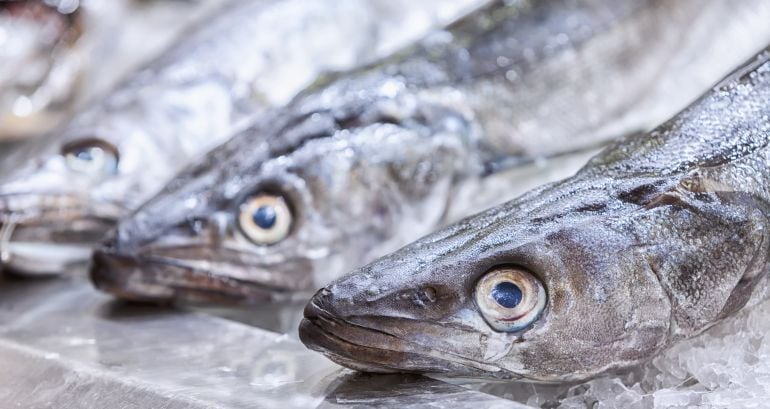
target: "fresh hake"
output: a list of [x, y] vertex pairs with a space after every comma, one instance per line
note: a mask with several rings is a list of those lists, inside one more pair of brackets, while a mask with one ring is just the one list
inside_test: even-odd
[[646, 135], [628, 138], [607, 148], [571, 178], [538, 188], [512, 201], [470, 217], [430, 235], [349, 274], [320, 290], [307, 305], [299, 336], [307, 346], [350, 368], [378, 372], [428, 372], [448, 375], [554, 382], [581, 380], [642, 363], [679, 340], [694, 336], [741, 309], [756, 290], [766, 285], [770, 237], [770, 55], [768, 48], [683, 112]]
[[[478, 186], [506, 166], [597, 144], [617, 133], [633, 131], [658, 117], [658, 111], [635, 112], [636, 105], [655, 101], [671, 115], [739, 63], [734, 52], [761, 37], [763, 47], [768, 42], [770, 9], [760, 2], [642, 1], [568, 1], [496, 2], [406, 51], [379, 64], [335, 78], [302, 94], [287, 108], [274, 111], [182, 173], [161, 192], [119, 225], [115, 234], [96, 255], [91, 275], [98, 288], [128, 299], [252, 303], [274, 299], [303, 297], [344, 271], [366, 263], [417, 238], [460, 215], [466, 215], [508, 198], [524, 180], [509, 179], [505, 188], [463, 195], [472, 201], [459, 200], [458, 192]], [[710, 47], [730, 51], [714, 57]], [[661, 86], [674, 98], [661, 98]], [[748, 27], [757, 30], [745, 37]]]
[[79, 113], [61, 130], [27, 148], [27, 160], [18, 157], [6, 159], [25, 164], [10, 174], [0, 188], [0, 261], [12, 271], [29, 274], [54, 274], [87, 262], [92, 248], [111, 227], [149, 197], [189, 161], [221, 143], [258, 113], [284, 103], [325, 70], [348, 68], [387, 53], [419, 37], [437, 23], [441, 25], [483, 2], [479, 0], [439, 0], [415, 2], [406, 0], [249, 0], [235, 3], [191, 33], [147, 67], [135, 73], [103, 99]]

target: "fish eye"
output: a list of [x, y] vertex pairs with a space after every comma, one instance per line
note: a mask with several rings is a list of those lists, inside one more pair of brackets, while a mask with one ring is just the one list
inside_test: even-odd
[[292, 222], [292, 214], [286, 201], [283, 196], [264, 193], [251, 196], [241, 203], [239, 209], [238, 224], [243, 235], [256, 245], [271, 245], [283, 240], [289, 233]]
[[475, 297], [476, 303], [485, 321], [495, 330], [501, 332], [513, 332], [521, 330], [532, 324], [540, 315], [546, 305], [546, 294], [542, 283], [533, 274], [519, 267], [505, 266], [503, 267], [496, 267], [486, 273], [478, 282], [475, 289]]
[[82, 173], [93, 175], [113, 175], [117, 173], [118, 167], [119, 157], [117, 149], [112, 145], [104, 141], [96, 139], [85, 139], [72, 142], [64, 146], [62, 150], [62, 154], [68, 167], [72, 170]]

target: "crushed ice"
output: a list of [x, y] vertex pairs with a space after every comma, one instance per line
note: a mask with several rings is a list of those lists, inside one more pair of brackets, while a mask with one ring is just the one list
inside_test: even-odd
[[647, 364], [629, 373], [606, 376], [575, 385], [555, 385], [509, 384], [485, 385], [477, 388], [489, 393], [537, 407], [558, 408], [693, 408], [725, 408], [729, 407], [760, 408], [770, 406], [770, 303], [765, 294], [757, 294], [752, 306], [745, 308], [735, 316], [721, 322], [697, 337], [677, 343]]

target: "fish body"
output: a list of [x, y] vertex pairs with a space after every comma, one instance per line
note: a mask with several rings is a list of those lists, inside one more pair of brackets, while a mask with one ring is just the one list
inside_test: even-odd
[[343, 365], [367, 371], [433, 372], [449, 375], [554, 382], [574, 381], [637, 365], [681, 339], [694, 336], [742, 308], [756, 290], [764, 287], [768, 265], [770, 206], [770, 48], [731, 75], [687, 109], [648, 134], [629, 138], [610, 146], [569, 179], [540, 187], [504, 205], [495, 207], [425, 237], [326, 286], [316, 294], [306, 308], [299, 334], [305, 344]]
[[[365, 263], [435, 229], [453, 217], [500, 201], [511, 188], [499, 189], [485, 194], [467, 194], [505, 166], [596, 145], [615, 131], [637, 129], [624, 114], [639, 101], [656, 94], [655, 85], [663, 83], [661, 72], [682, 79], [677, 98], [658, 100], [661, 106], [675, 101], [699, 86], [693, 71], [666, 70], [679, 54], [721, 42], [736, 33], [728, 18], [724, 37], [711, 35], [698, 39], [688, 33], [717, 15], [722, 19], [729, 3], [708, 3], [716, 9], [706, 10], [701, 2], [570, 1], [496, 2], [404, 52], [376, 64], [311, 87], [284, 109], [271, 111], [247, 129], [180, 174], [157, 195], [119, 225], [113, 237], [95, 256], [91, 273], [97, 287], [129, 299], [251, 303], [274, 299], [301, 297], [346, 270]], [[455, 200], [462, 190], [472, 200], [465, 204]], [[761, 9], [752, 4], [749, 21]], [[508, 180], [508, 187], [522, 184], [521, 180]], [[765, 29], [764, 17], [756, 19]]]
[[104, 98], [79, 113], [61, 130], [28, 148], [11, 160], [24, 164], [9, 174], [0, 188], [0, 218], [4, 238], [0, 245], [5, 266], [17, 272], [31, 274], [53, 274], [87, 261], [91, 249], [109, 228], [157, 191], [171, 176], [192, 159], [221, 143], [253, 116], [271, 106], [283, 104], [324, 70], [347, 67], [372, 59], [429, 29], [478, 4], [478, 0], [445, 0], [421, 3], [411, 8], [405, 4], [379, 1], [252, 0], [236, 3], [192, 32], [155, 61], [132, 75]]
[[214, 8], [217, 2], [203, 1], [170, 2], [162, 0], [149, 2], [129, 0], [75, 2], [58, 0], [10, 0], [0, 2], [0, 66], [0, 140], [35, 137], [53, 128], [88, 100], [113, 85], [128, 72], [170, 43], [179, 32]]

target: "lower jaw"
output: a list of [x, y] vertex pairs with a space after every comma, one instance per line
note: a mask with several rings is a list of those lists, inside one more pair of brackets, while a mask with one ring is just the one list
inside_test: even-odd
[[[307, 347], [321, 353], [334, 362], [354, 370], [377, 373], [408, 373], [427, 374], [452, 377], [479, 378], [487, 379], [500, 377], [481, 370], [447, 360], [438, 359], [422, 353], [390, 350], [350, 342], [328, 331], [323, 326], [306, 317], [300, 324], [300, 338]], [[378, 331], [372, 331], [373, 336], [389, 337], [385, 334], [377, 335]]]
[[78, 271], [84, 271], [90, 260], [93, 246], [88, 244], [47, 243], [41, 242], [8, 242], [0, 248], [0, 261], [4, 270], [18, 275], [29, 276], [51, 276]]
[[20, 276], [53, 276], [86, 270], [90, 262], [94, 248], [98, 246], [103, 237], [114, 224], [114, 219], [94, 217], [54, 218], [42, 213], [35, 219], [2, 209], [0, 213], [0, 269]]

